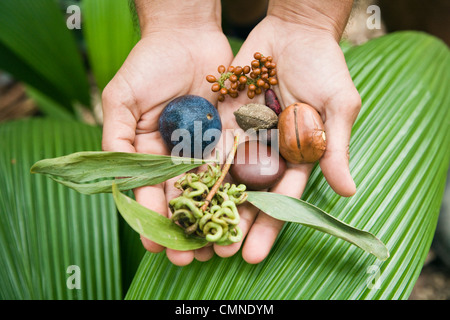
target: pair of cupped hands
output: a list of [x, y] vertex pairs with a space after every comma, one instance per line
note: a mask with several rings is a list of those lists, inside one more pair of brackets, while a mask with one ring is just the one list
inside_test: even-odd
[[[239, 128], [233, 114], [240, 106], [251, 102], [264, 103], [264, 94], [258, 95], [253, 99], [249, 99], [244, 91], [235, 99], [227, 96], [224, 102], [217, 102], [218, 94], [211, 91], [211, 85], [205, 79], [208, 74], [219, 76], [217, 69], [219, 65], [230, 66], [242, 66], [249, 65], [256, 51], [266, 56], [272, 56], [277, 65], [278, 85], [273, 87], [283, 108], [295, 102], [303, 102], [315, 107], [323, 119], [327, 136], [327, 149], [320, 161], [320, 167], [326, 180], [335, 192], [343, 196], [351, 196], [357, 191], [349, 169], [349, 145], [352, 127], [361, 106], [360, 97], [352, 82], [343, 54], [333, 33], [321, 28], [302, 26], [268, 15], [256, 26], [245, 41], [237, 55], [233, 57], [229, 42], [217, 23], [205, 24], [193, 28], [183, 27], [159, 28], [143, 32], [141, 39], [132, 50], [121, 68], [103, 91], [103, 151], [132, 152], [169, 155], [170, 151], [166, 147], [158, 130], [158, 117], [168, 102], [177, 97], [188, 94], [201, 96], [218, 106], [224, 132]], [[216, 254], [222, 257], [232, 256], [242, 248], [242, 258], [249, 263], [258, 263], [266, 257], [283, 225], [283, 222], [270, 217], [248, 203], [239, 206], [241, 221], [239, 225], [244, 235], [243, 241], [226, 246], [212, 245], [193, 251], [178, 251], [166, 248], [141, 236], [143, 246], [149, 251], [155, 253], [165, 250], [171, 262], [180, 266], [189, 264], [194, 260], [207, 261]], [[170, 218], [168, 202], [180, 194], [173, 184], [179, 178], [173, 178], [161, 184], [134, 189], [136, 199], [140, 204]], [[314, 164], [289, 164], [283, 178], [269, 191], [297, 198], [301, 197]], [[226, 154], [232, 144], [232, 138], [223, 136], [217, 147]]]

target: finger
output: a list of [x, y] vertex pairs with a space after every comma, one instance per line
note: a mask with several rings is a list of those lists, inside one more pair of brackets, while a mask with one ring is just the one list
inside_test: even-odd
[[[136, 124], [137, 120], [131, 111], [131, 106], [126, 104], [127, 99], [122, 96], [118, 96], [119, 90], [113, 89], [118, 85], [117, 81], [121, 82], [120, 77], [116, 77], [114, 81], [109, 84], [102, 93], [103, 121], [103, 128], [102, 149], [105, 151], [130, 152], [132, 153], [136, 152], [134, 145], [136, 134]], [[163, 184], [160, 185], [138, 188], [134, 190], [134, 192], [137, 202], [146, 207], [167, 216], [166, 208], [164, 199]], [[164, 247], [142, 236], [141, 241], [145, 249], [151, 252], [155, 253], [163, 251]], [[161, 199], [161, 196], [163, 200], [153, 202], [149, 199]]]
[[137, 117], [131, 110], [133, 103], [133, 99], [128, 96], [117, 93], [122, 90], [115, 90], [121, 87], [120, 78], [116, 78], [119, 80], [112, 81], [104, 90], [102, 94], [103, 124], [102, 149], [105, 151], [128, 152], [136, 152], [136, 151], [133, 145], [136, 134], [136, 129]]
[[168, 258], [174, 265], [181, 266], [185, 266], [191, 263], [194, 259], [194, 251], [190, 250], [191, 251], [179, 251], [167, 248], [166, 250], [166, 254]]
[[349, 167], [349, 147], [350, 143], [352, 126], [358, 114], [361, 104], [359, 96], [341, 100], [338, 102], [331, 102], [335, 105], [326, 106], [326, 119], [324, 124], [326, 133], [327, 145], [326, 151], [320, 161], [320, 166], [325, 178], [334, 191], [339, 194], [346, 197], [352, 196], [356, 191], [356, 186], [351, 175]]
[[[269, 253], [278, 235], [284, 224], [284, 221], [276, 219], [260, 211], [247, 236], [242, 253], [244, 260], [249, 263], [254, 264], [261, 262]], [[286, 171], [283, 177], [270, 191], [296, 198], [300, 198], [304, 190], [313, 166], [312, 164], [300, 165], [290, 166]]]
[[[167, 216], [168, 212], [165, 197], [164, 188], [163, 184], [157, 184], [159, 185], [149, 186], [134, 189], [136, 201], [145, 207], [157, 212], [163, 216]], [[146, 250], [153, 253], [157, 253], [163, 251], [164, 247], [148, 239], [141, 235], [141, 241], [143, 245]]]
[[218, 256], [225, 258], [233, 255], [238, 252], [243, 242], [253, 223], [258, 212], [258, 209], [250, 204], [251, 203], [245, 202], [247, 203], [242, 204], [238, 207], [240, 218], [239, 227], [241, 230], [243, 235], [241, 241], [224, 246], [221, 246], [217, 244], [214, 244], [214, 250]]
[[196, 260], [204, 262], [210, 260], [214, 255], [214, 253], [213, 246], [206, 246], [202, 248], [194, 251], [194, 256]]

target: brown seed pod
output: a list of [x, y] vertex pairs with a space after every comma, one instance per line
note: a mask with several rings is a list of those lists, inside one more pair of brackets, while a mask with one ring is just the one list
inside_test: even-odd
[[320, 116], [314, 108], [304, 103], [294, 103], [281, 112], [278, 123], [279, 135], [279, 147], [281, 155], [289, 162], [294, 163], [313, 163], [319, 160], [325, 151], [326, 147], [326, 139], [324, 125]]

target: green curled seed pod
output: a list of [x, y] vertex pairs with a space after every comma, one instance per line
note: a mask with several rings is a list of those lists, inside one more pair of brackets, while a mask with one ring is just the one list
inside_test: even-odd
[[190, 211], [186, 209], [176, 209], [171, 218], [173, 221], [177, 221], [183, 219], [183, 218], [188, 220], [190, 223], [194, 223], [196, 219], [195, 218], [191, 212], [192, 211]]
[[226, 216], [228, 212], [227, 211], [232, 214], [231, 210], [227, 208], [222, 208], [222, 209], [216, 212], [211, 218], [212, 221], [219, 224], [224, 227], [227, 226], [228, 226], [228, 222], [225, 220], [224, 215]]
[[188, 175], [186, 179], [189, 186], [194, 190], [190, 192], [189, 197], [192, 198], [200, 196], [204, 194], [207, 194], [209, 191], [208, 187], [206, 185], [199, 181], [195, 181], [192, 176], [193, 175]]
[[199, 226], [198, 224], [199, 228], [199, 229], [203, 230], [206, 223], [210, 221], [213, 215], [212, 213], [205, 213], [203, 217], [201, 219], [200, 217]]
[[173, 199], [169, 202], [169, 206], [175, 210], [179, 209], [183, 207], [186, 207], [191, 210], [192, 214], [197, 218], [202, 218], [203, 214], [199, 208], [196, 205], [192, 199], [182, 196], [181, 196], [174, 199]]
[[225, 209], [229, 209], [225, 212], [227, 212], [227, 217], [223, 219], [228, 223], [232, 225], [238, 225], [240, 221], [240, 217], [235, 203], [233, 201], [229, 200], [228, 201], [224, 201], [222, 204], [222, 208]]
[[226, 192], [218, 190], [216, 194], [216, 196], [220, 196], [222, 199], [222, 201], [226, 201], [229, 200], [228, 194]]
[[198, 220], [196, 220], [195, 223], [185, 228], [185, 233], [189, 235], [190, 234], [192, 234], [196, 232], [198, 228]]
[[241, 204], [245, 202], [248, 196], [248, 194], [244, 191], [246, 190], [246, 186], [243, 184], [241, 184], [237, 186], [234, 184], [233, 184], [228, 192], [228, 195], [230, 199], [231, 200], [237, 205]]
[[221, 169], [219, 165], [214, 166], [209, 164], [208, 165], [208, 169], [204, 172], [200, 173], [199, 177], [201, 182], [205, 184], [208, 188], [211, 188], [215, 183], [219, 177], [221, 173]]
[[235, 243], [241, 241], [243, 234], [241, 229], [237, 226], [234, 227], [236, 228], [231, 229], [228, 233], [228, 240]]
[[[219, 240], [222, 236], [223, 232], [223, 230], [222, 226], [216, 223], [209, 221], [204, 227], [203, 232], [205, 235], [206, 240], [210, 242], [215, 242]], [[213, 234], [211, 231], [211, 229], [216, 231]]]

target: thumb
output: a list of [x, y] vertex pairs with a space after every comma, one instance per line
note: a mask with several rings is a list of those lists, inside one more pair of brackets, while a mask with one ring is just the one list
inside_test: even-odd
[[361, 107], [361, 99], [355, 88], [353, 93], [338, 99], [332, 99], [325, 107], [325, 120], [324, 124], [326, 133], [327, 144], [327, 148], [323, 156], [320, 160], [320, 166], [323, 174], [328, 183], [336, 193], [346, 197], [352, 196], [356, 191], [356, 186], [351, 175], [349, 167], [349, 149], [352, 127]]

